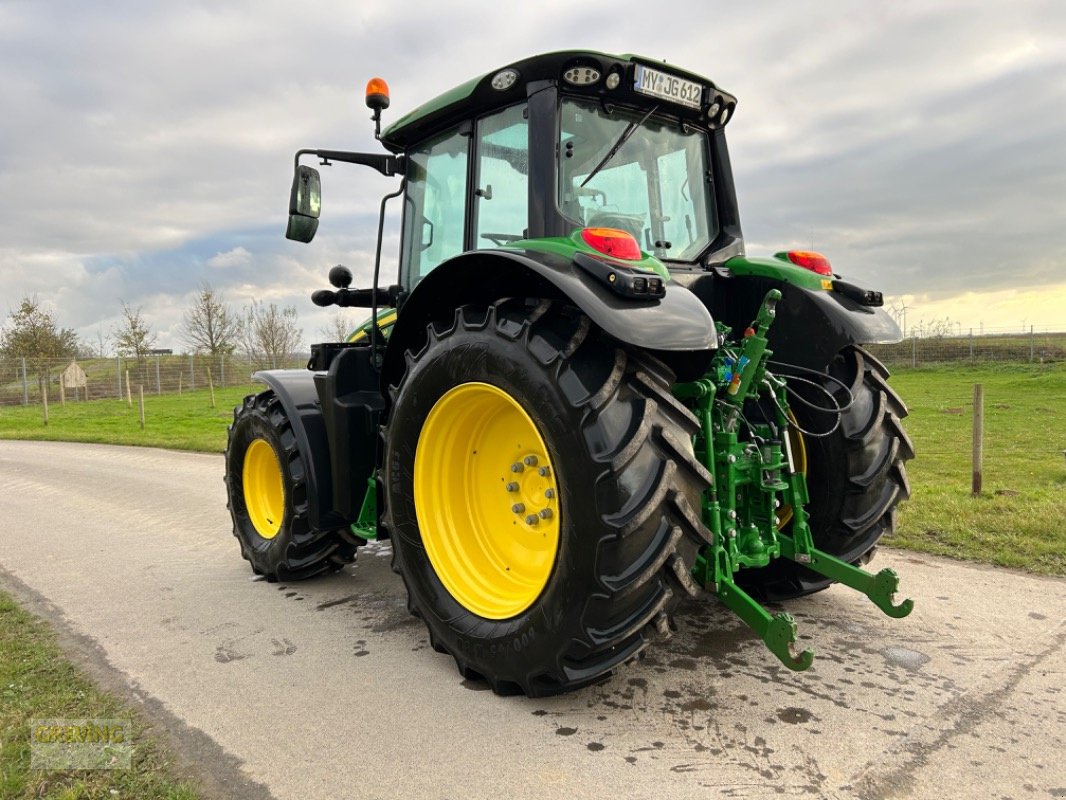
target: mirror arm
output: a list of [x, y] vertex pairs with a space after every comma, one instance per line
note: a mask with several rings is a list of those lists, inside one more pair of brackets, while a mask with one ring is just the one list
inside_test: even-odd
[[335, 161], [370, 166], [382, 174], [390, 177], [402, 173], [404, 166], [403, 156], [327, 150], [302, 149], [297, 151], [294, 160], [295, 166], [299, 166], [300, 156], [305, 155], [313, 155], [321, 159], [323, 163]]

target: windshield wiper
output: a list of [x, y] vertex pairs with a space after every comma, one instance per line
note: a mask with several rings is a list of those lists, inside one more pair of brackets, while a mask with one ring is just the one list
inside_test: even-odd
[[644, 124], [651, 115], [657, 110], [658, 106], [656, 105], [647, 112], [639, 121], [630, 121], [630, 122], [619, 138], [602, 159], [580, 185], [583, 188], [617, 153], [624, 145], [639, 126]]

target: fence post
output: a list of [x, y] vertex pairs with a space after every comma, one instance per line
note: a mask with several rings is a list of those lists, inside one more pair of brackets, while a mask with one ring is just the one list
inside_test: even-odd
[[971, 364], [972, 364], [974, 360], [973, 337], [973, 331], [971, 326], [969, 333], [969, 356]]
[[132, 408], [132, 402], [130, 380], [129, 371], [127, 368], [126, 373], [126, 396], [128, 408]]
[[157, 395], [161, 395], [160, 366], [161, 356], [157, 355], [156, 358], [157, 359], [156, 368]]
[[225, 354], [222, 354], [220, 358], [220, 386], [225, 388]]
[[21, 360], [22, 377], [23, 387], [23, 405], [27, 406], [29, 403], [28, 384], [27, 375], [26, 360], [23, 356]]
[[915, 368], [917, 363], [916, 348], [917, 337], [912, 335], [912, 368]]
[[144, 395], [143, 384], [139, 384], [139, 413], [140, 427], [143, 431], [145, 427]]
[[972, 497], [981, 495], [983, 474], [983, 384], [974, 384], [973, 391], [973, 410], [972, 487]]
[[215, 399], [214, 386], [213, 381], [210, 370], [209, 368], [207, 372], [207, 376], [210, 392], [211, 402], [212, 408], [217, 408]]
[[1030, 362], [1034, 361], [1035, 344], [1034, 341], [1034, 328], [1031, 324], [1030, 329]]
[[59, 377], [59, 390], [60, 396], [61, 406], [65, 407], [65, 390], [63, 373], [61, 373]]
[[195, 388], [194, 357], [192, 353], [189, 356], [190, 382], [189, 389], [194, 390]]
[[40, 384], [41, 390], [43, 413], [43, 422], [44, 426], [48, 426], [49, 422], [48, 400], [47, 389], [47, 381]]
[[116, 363], [117, 369], [116, 373], [117, 385], [117, 399], [122, 400], [122, 375], [123, 367], [121, 358], [117, 358]]

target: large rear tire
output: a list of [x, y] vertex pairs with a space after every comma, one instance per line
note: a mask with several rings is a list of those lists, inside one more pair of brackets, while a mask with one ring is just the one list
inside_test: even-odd
[[249, 561], [254, 571], [272, 581], [302, 579], [337, 570], [354, 560], [356, 549], [366, 541], [339, 531], [318, 531], [310, 527], [304, 465], [289, 419], [274, 392], [269, 390], [245, 397], [242, 404], [234, 409], [234, 421], [229, 428], [225, 480], [234, 534], [239, 541], [243, 557]]
[[699, 592], [690, 572], [696, 554], [710, 536], [699, 519], [700, 497], [710, 478], [693, 456], [691, 441], [698, 422], [668, 391], [673, 377], [660, 361], [624, 348], [601, 332], [579, 311], [557, 303], [508, 301], [486, 308], [463, 307], [449, 323], [429, 326], [426, 343], [417, 354], [408, 353], [406, 374], [392, 392], [394, 401], [387, 426], [384, 469], [385, 525], [393, 542], [394, 566], [407, 587], [410, 611], [425, 621], [433, 648], [452, 656], [464, 677], [485, 679], [496, 693], [542, 696], [570, 690], [598, 681], [643, 650], [653, 637], [669, 630], [669, 614], [681, 595]]
[[[895, 528], [897, 505], [911, 495], [904, 462], [914, 456], [913, 446], [900, 421], [908, 414], [903, 400], [887, 385], [888, 371], [877, 359], [859, 346], [846, 347], [828, 367], [828, 374], [850, 387], [852, 404], [841, 416], [839, 428], [826, 438], [802, 437], [806, 454], [809, 522], [815, 546], [850, 563], [865, 564], [872, 558], [878, 541]], [[739, 571], [738, 584], [765, 600], [782, 600], [812, 593], [830, 586], [830, 580], [786, 559], [777, 559], [764, 569]], [[794, 401], [790, 406], [801, 427], [814, 432], [828, 430], [834, 419]], [[824, 378], [821, 383], [844, 406], [848, 400], [847, 394], [837, 382]], [[803, 392], [809, 401], [818, 401], [819, 397]]]

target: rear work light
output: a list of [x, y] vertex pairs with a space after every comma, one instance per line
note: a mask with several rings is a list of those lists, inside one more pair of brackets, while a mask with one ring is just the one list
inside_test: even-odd
[[786, 258], [793, 264], [804, 268], [821, 275], [831, 277], [833, 275], [830, 261], [823, 255], [817, 252], [803, 251], [789, 251], [785, 253]]
[[637, 240], [628, 232], [612, 228], [586, 228], [581, 231], [581, 236], [585, 243], [597, 251], [613, 258], [638, 261], [643, 257]]

